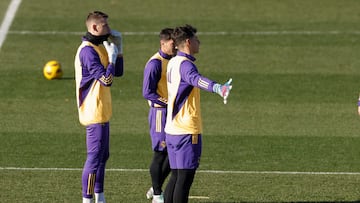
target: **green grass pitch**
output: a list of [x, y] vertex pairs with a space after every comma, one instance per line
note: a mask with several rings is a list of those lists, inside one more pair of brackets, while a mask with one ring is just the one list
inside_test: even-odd
[[[81, 34], [85, 32], [84, 19], [89, 11], [102, 10], [110, 15], [109, 22], [111, 27], [124, 33], [125, 74], [112, 85], [113, 106], [113, 117], [111, 121], [111, 153], [107, 168], [124, 170], [108, 170], [105, 188], [107, 202], [146, 202], [145, 193], [150, 185], [150, 177], [147, 171], [152, 155], [147, 126], [147, 104], [141, 95], [142, 75], [145, 62], [159, 47], [156, 32], [165, 27], [172, 27], [188, 23], [198, 28], [201, 44], [196, 63], [202, 74], [221, 83], [233, 77], [233, 88], [227, 105], [223, 105], [221, 97], [202, 91], [202, 110], [204, 126], [203, 140], [204, 144], [202, 160], [191, 191], [190, 203], [271, 202], [354, 202], [360, 200], [360, 118], [357, 114], [357, 103], [360, 85], [360, 2], [355, 0], [340, 1], [336, 0], [228, 0], [164, 1], [123, 0], [93, 1], [86, 0], [70, 1], [23, 0], [0, 52], [0, 198], [2, 202], [57, 202], [72, 203], [81, 201], [81, 170], [85, 157], [85, 129], [78, 123], [75, 95], [74, 69], [73, 65], [75, 52], [80, 42]], [[63, 80], [46, 81], [42, 75], [42, 68], [46, 62], [54, 59], [60, 61], [64, 72]], [[11, 0], [2, 0], [0, 4], [0, 22], [3, 18]]]

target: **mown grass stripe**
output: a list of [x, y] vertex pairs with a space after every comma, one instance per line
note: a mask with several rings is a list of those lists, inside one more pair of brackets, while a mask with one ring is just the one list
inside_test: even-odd
[[[273, 30], [275, 31], [254, 31], [232, 32], [228, 31], [208, 32], [198, 32], [197, 35], [213, 35], [217, 36], [228, 35], [342, 35], [347, 34], [356, 35], [360, 35], [360, 31], [346, 31], [332, 30], [328, 31], [306, 30], [300, 30], [296, 31], [296, 30], [292, 31], [288, 30], [277, 30], [279, 31]], [[68, 32], [64, 31], [44, 31], [18, 30], [15, 30], [7, 32], [11, 34], [24, 35], [84, 35], [84, 32], [72, 31]], [[139, 31], [139, 32], [126, 31], [121, 33], [124, 35], [129, 35], [127, 36], [136, 35], [141, 35], [139, 36], [148, 35], [158, 35], [158, 32], [143, 32]]]
[[[269, 174], [290, 175], [360, 175], [360, 172], [322, 172], [290, 171], [248, 171], [226, 170], [199, 170], [196, 172], [202, 173], [223, 174]], [[82, 168], [39, 168], [33, 167], [35, 168], [23, 167], [0, 167], [0, 170], [8, 170], [29, 171], [82, 171]], [[148, 172], [149, 169], [135, 169], [115, 168], [109, 168], [105, 170], [111, 172]]]

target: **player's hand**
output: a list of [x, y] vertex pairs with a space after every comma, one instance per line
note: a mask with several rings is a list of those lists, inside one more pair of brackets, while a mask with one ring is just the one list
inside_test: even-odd
[[104, 41], [103, 44], [108, 54], [109, 63], [111, 63], [115, 64], [117, 58], [118, 52], [118, 50], [114, 43], [109, 43], [108, 41]]
[[227, 99], [230, 93], [230, 91], [232, 88], [231, 81], [232, 83], [232, 78], [230, 78], [226, 83], [222, 85], [218, 84], [215, 84], [213, 88], [213, 91], [220, 95], [224, 100], [224, 104], [228, 103], [227, 102]]
[[123, 54], [122, 41], [122, 34], [119, 32], [115, 30], [111, 30], [111, 32], [109, 38], [110, 41], [115, 44], [118, 50], [118, 54]]

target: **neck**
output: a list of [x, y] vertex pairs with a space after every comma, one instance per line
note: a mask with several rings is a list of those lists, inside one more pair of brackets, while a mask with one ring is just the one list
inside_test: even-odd
[[89, 32], [87, 32], [85, 36], [83, 37], [87, 40], [92, 43], [96, 45], [102, 44], [105, 40], [106, 41], [109, 36], [110, 35], [106, 35], [96, 36], [94, 35]]
[[189, 50], [184, 49], [186, 50], [180, 50], [180, 49], [178, 50], [186, 54], [193, 56], [194, 53], [193, 53]]

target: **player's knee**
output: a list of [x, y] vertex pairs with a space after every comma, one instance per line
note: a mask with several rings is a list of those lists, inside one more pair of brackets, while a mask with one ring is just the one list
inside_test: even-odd
[[167, 155], [167, 153], [163, 151], [155, 151], [154, 154], [153, 158], [153, 162], [155, 162], [159, 164], [160, 164], [166, 159]]
[[99, 154], [97, 153], [92, 153], [94, 152], [90, 153], [87, 154], [86, 165], [89, 168], [91, 168], [96, 170], [98, 167], [100, 163], [100, 159], [101, 161]]
[[190, 187], [193, 181], [195, 174], [195, 170], [193, 169], [180, 169], [178, 172], [178, 183], [184, 187]]
[[103, 157], [103, 158], [102, 162], [106, 162], [109, 158], [110, 157], [110, 153], [108, 152], [106, 152]]

